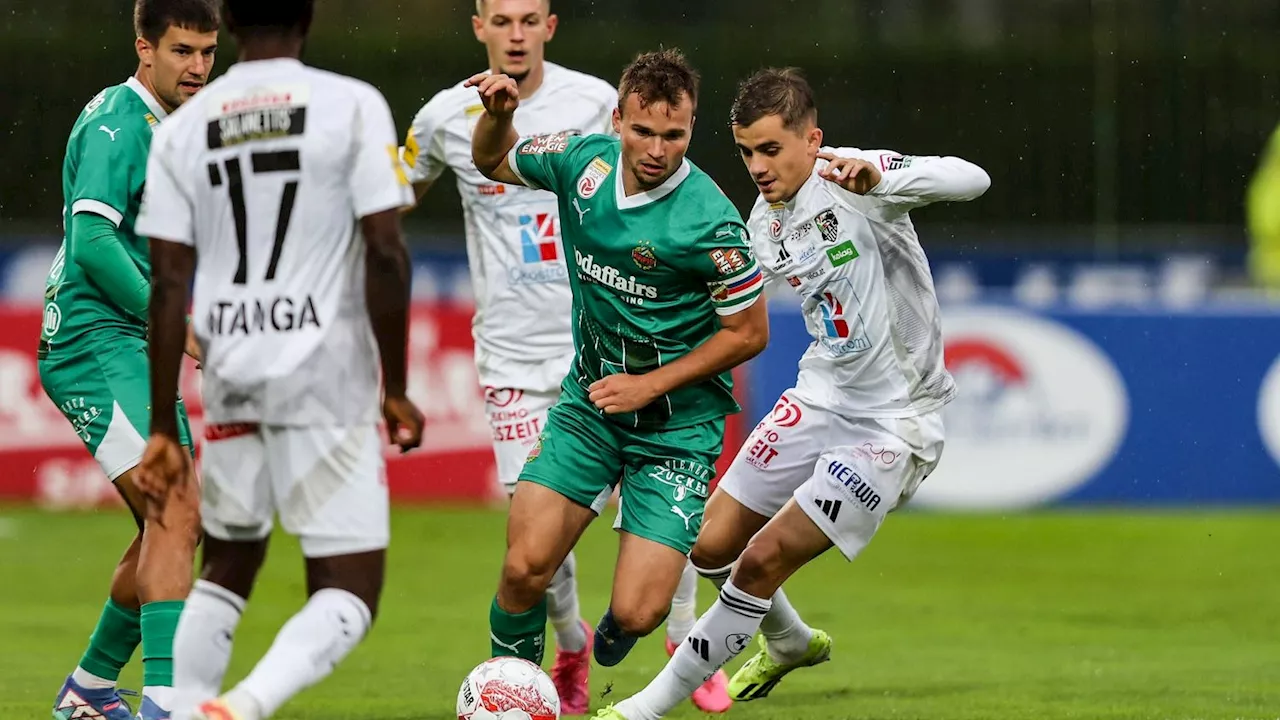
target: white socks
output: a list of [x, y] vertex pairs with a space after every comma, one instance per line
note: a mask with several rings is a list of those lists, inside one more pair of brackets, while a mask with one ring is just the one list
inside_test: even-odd
[[[783, 589], [779, 588], [772, 597], [770, 610], [761, 622], [760, 631], [765, 636], [767, 651], [773, 660], [784, 663], [798, 661], [806, 654], [812, 635], [812, 630], [800, 617], [789, 601]], [[708, 579], [718, 588], [722, 588], [730, 577], [734, 565], [709, 570], [696, 567], [697, 572]]]
[[572, 550], [553, 577], [547, 591], [548, 609], [548, 619], [554, 627], [557, 650], [577, 652], [585, 648], [587, 641], [587, 632], [582, 623], [576, 581], [576, 559]]
[[218, 696], [230, 658], [233, 637], [245, 605], [245, 600], [229, 590], [205, 580], [197, 580], [188, 596], [175, 631], [173, 647], [174, 659], [174, 702], [171, 708], [174, 720], [187, 720], [197, 704]]
[[371, 612], [363, 601], [348, 591], [326, 587], [313, 594], [307, 604], [283, 626], [269, 650], [246, 679], [226, 696], [227, 702], [240, 712], [245, 720], [260, 720], [271, 716], [291, 697], [329, 675], [341, 660], [363, 639], [371, 624]]
[[89, 689], [108, 689], [117, 687], [117, 682], [113, 680], [107, 680], [91, 673], [78, 666], [77, 666], [71, 676], [73, 681], [82, 688]]
[[640, 692], [617, 705], [617, 710], [629, 720], [657, 720], [681, 703], [723, 665], [748, 647], [763, 618], [770, 608], [770, 600], [751, 596], [728, 582], [723, 587], [716, 602], [697, 622], [687, 638], [656, 678]]
[[672, 602], [670, 612], [666, 620], [666, 636], [670, 642], [677, 645], [684, 641], [693, 627], [697, 619], [697, 585], [698, 573], [692, 562], [688, 562], [685, 567]]

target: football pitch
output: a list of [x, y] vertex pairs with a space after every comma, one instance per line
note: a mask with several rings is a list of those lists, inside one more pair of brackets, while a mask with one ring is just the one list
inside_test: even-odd
[[[832, 662], [790, 675], [767, 700], [734, 706], [727, 717], [924, 720], [1083, 719], [1256, 720], [1280, 718], [1280, 511], [1151, 512], [1090, 511], [994, 515], [896, 514], [856, 564], [831, 555], [803, 570], [787, 587], [796, 606], [811, 624], [829, 630], [835, 642]], [[393, 517], [393, 544], [382, 613], [370, 636], [328, 680], [296, 697], [277, 717], [292, 720], [430, 720], [451, 718], [461, 678], [488, 653], [487, 615], [504, 545], [501, 511], [464, 509], [400, 509]], [[59, 514], [0, 506], [0, 563], [6, 588], [0, 598], [0, 719], [44, 718], [64, 675], [73, 668], [97, 617], [114, 562], [131, 533], [122, 511]], [[303, 580], [295, 543], [279, 534], [237, 636], [229, 681], [239, 680], [268, 646], [277, 628], [303, 601]], [[605, 608], [616, 545], [606, 516], [587, 533], [578, 551], [584, 615], [594, 622]], [[660, 631], [642, 642], [621, 666], [592, 670], [593, 710], [639, 689], [665, 662]], [[125, 688], [140, 685], [139, 652], [121, 680]], [[701, 608], [715, 599], [709, 582], [698, 587]], [[686, 703], [670, 717], [691, 719], [702, 714]]]

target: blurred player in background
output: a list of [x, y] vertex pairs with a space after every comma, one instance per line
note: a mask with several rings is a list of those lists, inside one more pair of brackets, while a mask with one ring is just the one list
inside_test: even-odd
[[[188, 590], [198, 529], [195, 494], [176, 498], [162, 524], [144, 521], [145, 502], [136, 485], [135, 469], [143, 454], [149, 413], [146, 319], [151, 265], [146, 242], [135, 230], [153, 128], [203, 87], [213, 67], [219, 18], [215, 0], [137, 0], [134, 7], [135, 47], [139, 60], [137, 72], [125, 82], [105, 89], [88, 103], [73, 126], [63, 164], [64, 240], [48, 276], [44, 304], [44, 321], [38, 351], [38, 368], [45, 392], [64, 414], [131, 510], [139, 530], [118, 564], [107, 601], [83, 657], [58, 694], [52, 717], [124, 720], [134, 717], [115, 689], [119, 673], [141, 642], [143, 653], [143, 696], [138, 716], [144, 720], [167, 718], [171, 700], [173, 635]], [[178, 443], [189, 449], [193, 445], [181, 398], [176, 401]]]
[[[401, 153], [419, 199], [447, 168], [453, 170], [462, 199], [469, 264], [476, 305], [473, 327], [477, 367], [492, 431], [499, 480], [510, 496], [529, 452], [544, 427], [573, 359], [571, 296], [563, 248], [560, 243], [561, 222], [554, 193], [490, 180], [477, 170], [471, 158], [471, 135], [484, 109], [474, 90], [463, 83], [437, 93], [416, 115]], [[523, 136], [565, 133], [574, 135], [613, 134], [613, 112], [618, 100], [617, 90], [607, 82], [544, 60], [545, 44], [553, 38], [558, 22], [547, 0], [478, 0], [472, 23], [476, 38], [486, 46], [490, 72], [505, 74], [515, 80], [521, 97], [514, 125]], [[547, 588], [547, 613], [555, 631], [557, 652], [551, 675], [566, 715], [584, 714], [588, 709], [591, 629], [580, 615], [574, 554], [570, 552]], [[673, 652], [696, 620], [696, 574], [688, 564], [667, 620], [667, 648]], [[720, 671], [692, 695], [695, 705], [714, 713], [729, 708], [725, 675]]]
[[[174, 640], [178, 720], [259, 720], [271, 716], [294, 694], [326, 677], [366, 635], [377, 613], [389, 539], [389, 507], [378, 406], [392, 442], [406, 451], [420, 443], [423, 416], [405, 395], [410, 267], [398, 215], [413, 199], [399, 159], [394, 123], [383, 95], [367, 83], [305, 66], [299, 60], [313, 13], [313, 0], [225, 0], [225, 20], [239, 47], [239, 61], [156, 134], [138, 232], [151, 238], [156, 278], [150, 311], [152, 431], [138, 480], [154, 510], [189, 482], [190, 457], [181, 451], [173, 403], [178, 377], [184, 312], [194, 274], [194, 326], [203, 353], [206, 430], [201, 510], [205, 539], [201, 578], [191, 592]], [[309, 601], [286, 623], [252, 673], [223, 697], [220, 693], [234, 633], [258, 573], [277, 512], [284, 528], [301, 539]]]
[[780, 586], [793, 572], [834, 546], [851, 561], [867, 545], [889, 512], [908, 500], [939, 461], [943, 445], [942, 408], [956, 392], [944, 362], [939, 312], [930, 271], [908, 212], [934, 202], [971, 200], [985, 193], [991, 180], [981, 168], [955, 157], [907, 157], [891, 151], [823, 147], [812, 90], [797, 70], [765, 70], [742, 83], [730, 117], [738, 150], [761, 193], [749, 218], [752, 245], [770, 281], [784, 282], [798, 294], [813, 342], [800, 362], [797, 382], [749, 437], [708, 504], [705, 522], [691, 556], [699, 571], [721, 587], [721, 594], [662, 672], [641, 692], [597, 714], [607, 720], [654, 720], [668, 713], [690, 688], [745, 649], [758, 629], [763, 631], [760, 650], [731, 678], [730, 695], [741, 701], [763, 698], [792, 670], [828, 660], [832, 643], [826, 633], [809, 628], [786, 600]]
[[548, 190], [557, 196], [566, 255], [572, 254], [571, 290], [575, 363], [518, 480], [508, 519], [508, 551], [490, 617], [492, 653], [540, 661], [546, 617], [546, 590], [554, 573], [617, 485], [621, 489], [620, 542], [611, 603], [594, 634], [593, 655], [605, 667], [619, 663], [636, 641], [663, 622], [684, 571], [723, 441], [724, 415], [737, 411], [729, 370], [759, 352], [767, 341], [767, 318], [759, 298], [761, 275], [748, 246], [740, 216], [711, 179], [685, 159], [697, 101], [697, 75], [676, 50], [640, 55], [623, 73], [612, 135], [559, 133], [520, 139], [512, 119], [522, 102], [516, 81], [504, 75], [476, 75], [466, 85], [477, 87], [485, 107], [474, 132], [472, 150], [476, 167], [492, 180]]
[[1249, 267], [1254, 283], [1271, 295], [1280, 297], [1280, 126], [1272, 136], [1260, 159], [1258, 168], [1249, 185], [1246, 201], [1246, 216], [1251, 246], [1249, 253]]

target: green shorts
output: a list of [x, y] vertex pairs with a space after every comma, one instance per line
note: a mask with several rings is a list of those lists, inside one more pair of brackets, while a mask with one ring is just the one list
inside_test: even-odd
[[689, 553], [696, 539], [723, 442], [724, 422], [723, 417], [682, 428], [642, 431], [627, 429], [607, 419], [580, 393], [567, 388], [550, 410], [546, 427], [529, 454], [519, 479], [548, 487], [575, 502], [599, 513], [620, 482], [620, 530]]
[[[48, 396], [67, 418], [82, 441], [112, 482], [140, 462], [150, 431], [150, 396], [147, 345], [144, 339], [112, 334], [108, 343], [99, 339], [77, 342], [73, 348], [59, 347], [40, 357], [38, 367], [43, 388]], [[177, 404], [180, 440], [188, 448], [192, 447], [190, 424], [180, 395]]]

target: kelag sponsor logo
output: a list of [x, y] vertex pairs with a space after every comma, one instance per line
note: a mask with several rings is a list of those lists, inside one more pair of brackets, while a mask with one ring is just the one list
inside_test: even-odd
[[1110, 462], [1125, 434], [1129, 412], [1126, 388], [1112, 361], [1086, 337], [1057, 322], [1014, 310], [972, 308], [944, 314], [943, 326], [947, 366], [957, 382], [958, 396], [943, 411], [947, 442], [938, 470], [921, 486], [915, 501], [927, 505], [981, 509], [1025, 507], [1051, 501], [1088, 482]]

